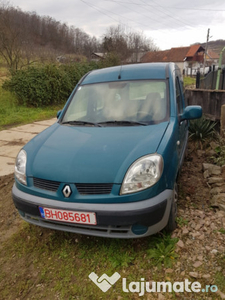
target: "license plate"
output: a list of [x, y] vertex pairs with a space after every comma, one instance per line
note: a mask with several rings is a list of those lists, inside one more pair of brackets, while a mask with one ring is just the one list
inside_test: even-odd
[[39, 210], [42, 218], [49, 220], [50, 220], [73, 223], [86, 224], [95, 225], [97, 224], [96, 220], [96, 216], [95, 213], [91, 212], [85, 212], [65, 210], [48, 208], [43, 207], [39, 207]]

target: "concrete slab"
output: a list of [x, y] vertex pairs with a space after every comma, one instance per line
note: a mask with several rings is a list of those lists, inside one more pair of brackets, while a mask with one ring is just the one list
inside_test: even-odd
[[57, 122], [57, 118], [53, 118], [53, 119], [41, 121], [34, 122], [33, 124], [37, 124], [46, 126], [50, 126]]
[[2, 130], [4, 131], [0, 131], [0, 143], [3, 141], [8, 143], [9, 146], [15, 144], [19, 144], [23, 146], [26, 143], [36, 135], [38, 133], [32, 133], [20, 131], [12, 130]]
[[32, 133], [37, 134], [39, 133], [50, 126], [54, 124], [57, 120], [55, 117], [54, 119], [42, 121], [34, 122], [35, 123], [20, 126], [10, 129], [11, 130], [16, 131], [20, 131]]
[[10, 146], [6, 145], [4, 146], [0, 146], [0, 157], [6, 158], [8, 158], [6, 157], [15, 159], [18, 153], [22, 147], [24, 145], [16, 145]]
[[15, 160], [14, 158], [6, 157], [1, 157], [0, 155], [0, 176], [9, 175], [7, 174], [12, 174], [14, 171]]
[[15, 159], [20, 149], [30, 140], [36, 135], [44, 130], [56, 122], [57, 120], [55, 117], [54, 119], [36, 122], [29, 124], [21, 126], [16, 127], [8, 130], [4, 130], [0, 131], [0, 176], [6, 175], [10, 174], [14, 172]]
[[48, 127], [50, 126], [35, 124], [27, 124], [29, 125], [24, 125], [19, 127], [13, 128], [10, 130], [13, 131], [24, 132], [28, 133], [32, 133], [37, 134], [44, 130]]

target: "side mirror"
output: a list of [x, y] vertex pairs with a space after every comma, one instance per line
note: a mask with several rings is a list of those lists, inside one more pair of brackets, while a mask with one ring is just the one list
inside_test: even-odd
[[61, 114], [62, 110], [59, 110], [57, 113], [56, 117], [57, 117], [58, 120]]
[[202, 114], [202, 107], [200, 106], [195, 105], [191, 106], [188, 106], [184, 109], [183, 113], [180, 117], [180, 122], [185, 120], [189, 120], [201, 118]]

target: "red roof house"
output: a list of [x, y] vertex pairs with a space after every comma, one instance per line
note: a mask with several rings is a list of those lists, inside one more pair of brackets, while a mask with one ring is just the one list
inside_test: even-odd
[[196, 69], [196, 70], [201, 67], [204, 61], [204, 54], [205, 50], [199, 43], [198, 45], [194, 45], [187, 47], [172, 48], [168, 50], [160, 51], [155, 51], [146, 53], [141, 59], [141, 63], [148, 62], [174, 62], [180, 67], [181, 71], [185, 70], [185, 72], [187, 68]]

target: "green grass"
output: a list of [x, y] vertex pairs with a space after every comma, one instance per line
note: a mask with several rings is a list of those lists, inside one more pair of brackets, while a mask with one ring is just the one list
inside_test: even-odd
[[[220, 255], [218, 255], [217, 261], [217, 265], [221, 267], [221, 271], [216, 272], [215, 277], [215, 283], [218, 287], [221, 290], [219, 291], [224, 291], [225, 289], [225, 278], [224, 274], [225, 266], [225, 255], [224, 253]], [[225, 231], [221, 232], [224, 233], [224, 232]]]
[[182, 217], [177, 217], [176, 221], [177, 221], [178, 226], [181, 227], [188, 225], [189, 221], [190, 220], [185, 219]]
[[167, 267], [171, 267], [178, 256], [175, 250], [176, 243], [178, 242], [178, 238], [173, 238], [173, 239], [168, 235], [164, 235], [166, 236], [162, 236], [155, 238], [153, 238], [151, 242], [151, 246], [149, 250], [147, 250], [148, 256], [151, 259], [151, 263], [155, 266], [156, 266], [160, 269], [162, 266]]
[[184, 86], [186, 87], [191, 85], [195, 85], [196, 81], [196, 78], [194, 77], [185, 77], [183, 78], [184, 80]]
[[[79, 299], [84, 300], [88, 299], [92, 300], [103, 299], [140, 299], [143, 297], [138, 297], [138, 292], [133, 293], [129, 292], [127, 293], [122, 290], [122, 278], [126, 278], [126, 287], [132, 282], [140, 282], [143, 277], [145, 281], [173, 281], [182, 280], [175, 271], [175, 264], [183, 254], [176, 253], [175, 248], [177, 240], [161, 233], [147, 238], [131, 240], [110, 239], [84, 236], [63, 232], [45, 229], [22, 222], [22, 225], [15, 235], [8, 239], [1, 250], [0, 265], [0, 289], [1, 299], [13, 300], [18, 299]], [[114, 286], [104, 294], [88, 277], [91, 272], [95, 272], [99, 277], [104, 273], [111, 277], [116, 271], [122, 276]], [[222, 292], [224, 288], [224, 280], [222, 272], [217, 272], [215, 280]], [[165, 273], [165, 268], [173, 268], [174, 272], [169, 274]], [[190, 297], [193, 299], [206, 299], [197, 295], [196, 296], [192, 293]], [[172, 292], [169, 299], [176, 299], [176, 295]], [[148, 295], [147, 291], [143, 299], [148, 299]], [[217, 294], [216, 296], [211, 299], [217, 299]]]
[[223, 228], [222, 228], [218, 231], [221, 232], [223, 234], [225, 234], [225, 229]]
[[[169, 235], [165, 235], [155, 236], [143, 239], [133, 240], [110, 239], [84, 236], [58, 231], [43, 229], [39, 227], [23, 223], [21, 228], [4, 246], [5, 251], [1, 254], [0, 265], [2, 276], [0, 286], [1, 299], [28, 299], [30, 295], [35, 299], [116, 299], [121, 295], [123, 299], [133, 299], [131, 293], [124, 293], [122, 290], [122, 278], [105, 294], [87, 277], [93, 271], [100, 277], [104, 272], [110, 277], [117, 271], [123, 278], [127, 278], [127, 282], [136, 281], [140, 281], [144, 274], [146, 280], [156, 280], [161, 278], [163, 270], [156, 265], [158, 244], [160, 249], [166, 249], [165, 253], [159, 253], [160, 263], [161, 267], [166, 261], [166, 259], [161, 259], [161, 254], [169, 260], [174, 249], [176, 240], [172, 239]], [[154, 257], [148, 252], [151, 248], [155, 254]], [[175, 256], [169, 265], [172, 266], [176, 260]], [[10, 275], [10, 270], [13, 264], [13, 274]]]
[[213, 156], [212, 157], [213, 162], [218, 165], [221, 166], [223, 166], [225, 163], [225, 140], [220, 138], [218, 142], [220, 144], [214, 149], [215, 151], [215, 155]]
[[0, 86], [0, 130], [19, 125], [30, 123], [36, 121], [48, 119], [55, 117], [58, 110], [62, 108], [62, 106], [57, 106], [41, 107], [35, 108], [18, 105], [17, 101], [14, 95], [9, 92], [4, 90]]

